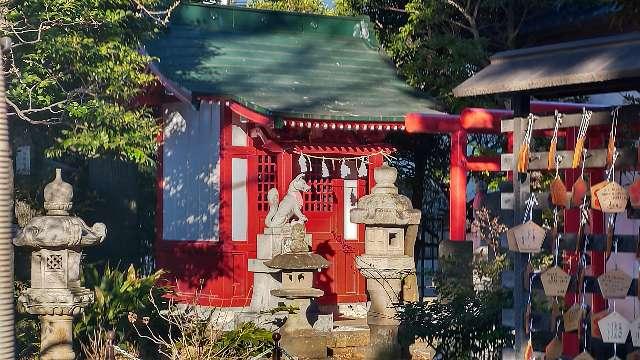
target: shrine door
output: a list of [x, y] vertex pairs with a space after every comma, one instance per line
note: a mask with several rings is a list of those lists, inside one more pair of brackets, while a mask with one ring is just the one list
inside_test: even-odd
[[[323, 304], [348, 303], [366, 301], [365, 280], [355, 266], [355, 257], [364, 251], [364, 229], [363, 225], [352, 224], [349, 220], [349, 210], [356, 205], [357, 199], [366, 193], [366, 181], [356, 177], [344, 179], [335, 176], [324, 178], [314, 171], [310, 171], [306, 177], [307, 182], [311, 187], [311, 191], [304, 194], [304, 214], [308, 217], [307, 230], [313, 237], [313, 250], [327, 259], [331, 264], [329, 268], [316, 275], [315, 286], [326, 293], [318, 301]], [[319, 169], [321, 166], [312, 166], [312, 169]]]

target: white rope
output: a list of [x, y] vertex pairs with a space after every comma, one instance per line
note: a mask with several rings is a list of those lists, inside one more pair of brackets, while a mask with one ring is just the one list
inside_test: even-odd
[[585, 109], [587, 108], [583, 108], [580, 127], [579, 126], [578, 138], [583, 138], [587, 135], [586, 134], [589, 124], [589, 122], [592, 116], [592, 111], [588, 110]]
[[392, 156], [390, 151], [386, 151], [382, 150], [375, 153], [364, 155], [355, 156], [349, 157], [335, 157], [323, 156], [311, 155], [300, 151], [294, 150], [293, 153], [310, 158], [316, 159], [333, 161], [360, 160], [366, 160], [372, 156], [381, 155], [386, 159], [397, 159], [396, 157]]
[[562, 122], [563, 114], [561, 113], [557, 110], [555, 110], [554, 119], [555, 117], [555, 123], [554, 130], [551, 142], [557, 142], [558, 136], [558, 132], [559, 126]]
[[525, 223], [532, 220], [534, 206], [539, 204], [538, 203], [537, 198], [536, 198], [534, 193], [531, 193], [529, 199], [525, 201], [526, 207], [524, 214], [523, 221], [521, 222]]

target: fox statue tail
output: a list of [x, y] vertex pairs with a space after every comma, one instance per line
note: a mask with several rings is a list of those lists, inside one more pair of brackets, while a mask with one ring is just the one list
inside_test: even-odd
[[269, 206], [269, 210], [265, 219], [265, 224], [267, 227], [271, 227], [273, 218], [277, 212], [279, 204], [279, 193], [277, 188], [271, 188], [267, 194], [267, 198]]

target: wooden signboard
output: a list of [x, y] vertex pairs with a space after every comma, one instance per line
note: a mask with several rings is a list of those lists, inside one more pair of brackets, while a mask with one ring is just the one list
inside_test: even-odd
[[563, 349], [563, 345], [561, 339], [560, 339], [556, 336], [551, 340], [545, 348], [545, 360], [555, 360], [559, 359], [562, 355]]
[[578, 330], [584, 311], [578, 303], [574, 303], [563, 315], [564, 326], [565, 332], [569, 332]]
[[518, 249], [517, 251], [523, 253], [536, 253], [540, 252], [546, 234], [546, 230], [532, 221], [528, 221], [520, 225], [514, 227], [508, 230], [507, 235], [508, 241], [516, 244]]
[[640, 318], [639, 318], [635, 320], [630, 324], [630, 329], [632, 342], [634, 347], [640, 347]]
[[544, 291], [547, 296], [565, 296], [571, 278], [564, 270], [557, 266], [555, 266], [548, 269], [542, 273], [541, 278], [542, 283]]
[[598, 321], [598, 325], [600, 329], [603, 343], [609, 343], [624, 344], [628, 336], [630, 329], [630, 323], [620, 314], [614, 311], [607, 316]]
[[609, 299], [622, 299], [626, 297], [632, 282], [632, 278], [623, 271], [617, 269], [615, 270], [607, 271], [597, 279], [603, 297]]
[[628, 195], [626, 190], [616, 182], [609, 182], [607, 185], [596, 191], [596, 194], [602, 211], [606, 213], [616, 213], [625, 212], [628, 200]]
[[573, 359], [575, 360], [595, 360], [588, 352], [584, 351], [578, 355]]

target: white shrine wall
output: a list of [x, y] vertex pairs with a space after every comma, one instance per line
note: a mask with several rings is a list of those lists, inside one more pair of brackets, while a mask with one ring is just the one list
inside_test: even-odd
[[188, 103], [178, 102], [164, 105], [163, 112], [164, 123], [163, 132], [162, 171], [163, 189], [162, 203], [163, 211], [162, 232], [164, 240], [203, 240], [218, 241], [218, 234], [220, 191], [220, 179], [219, 175], [220, 163], [219, 149], [220, 137], [220, 105], [202, 101], [198, 110]]

